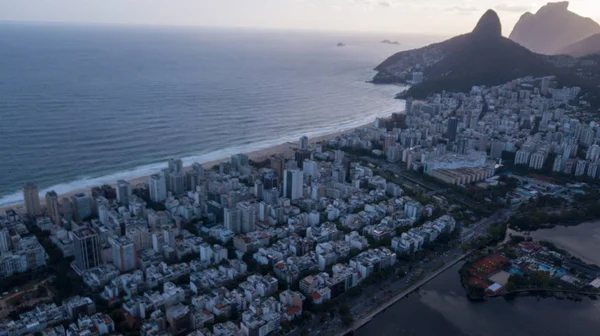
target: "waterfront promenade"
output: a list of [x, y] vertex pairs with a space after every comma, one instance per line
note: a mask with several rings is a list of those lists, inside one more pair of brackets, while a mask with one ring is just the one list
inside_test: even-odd
[[469, 251], [448, 262], [441, 268], [394, 296], [389, 300], [369, 313], [365, 316], [355, 321], [348, 327], [335, 333], [336, 336], [342, 336], [354, 332], [371, 321], [375, 316], [384, 311], [400, 300], [435, 278], [470, 255], [472, 251]]

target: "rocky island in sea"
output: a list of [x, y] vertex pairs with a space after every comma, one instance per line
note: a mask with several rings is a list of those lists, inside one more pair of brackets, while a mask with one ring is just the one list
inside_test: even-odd
[[385, 39], [380, 42], [384, 44], [396, 45], [400, 45], [400, 42], [396, 41], [388, 40], [389, 39]]

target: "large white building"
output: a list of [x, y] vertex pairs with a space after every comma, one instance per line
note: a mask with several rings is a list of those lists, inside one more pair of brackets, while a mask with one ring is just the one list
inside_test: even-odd
[[315, 161], [306, 159], [304, 162], [303, 167], [303, 171], [304, 175], [309, 176], [313, 179], [317, 179], [320, 178], [320, 173], [318, 164]]
[[122, 204], [125, 205], [129, 205], [129, 201], [131, 197], [132, 191], [130, 183], [124, 180], [120, 180], [117, 182], [116, 191], [117, 201]]
[[109, 239], [112, 249], [112, 257], [114, 266], [121, 272], [123, 273], [131, 271], [136, 268], [136, 250], [134, 244], [132, 240], [126, 237], [118, 237]]
[[543, 166], [546, 158], [546, 154], [542, 151], [537, 151], [531, 155], [530, 158], [529, 167], [537, 170], [542, 169]]
[[236, 207], [240, 210], [240, 220], [241, 232], [247, 233], [255, 230], [256, 214], [256, 209], [255, 205], [247, 202], [237, 203]]
[[475, 168], [484, 167], [486, 160], [486, 152], [472, 152], [467, 155], [454, 154], [456, 153], [446, 154], [442, 156], [433, 158], [424, 162], [424, 172], [429, 173], [436, 170], [440, 170], [444, 169], [449, 170], [453, 170], [463, 168]]
[[235, 233], [240, 233], [241, 231], [241, 210], [237, 208], [225, 208], [224, 211], [224, 222], [225, 228]]
[[519, 164], [523, 165], [527, 165], [529, 164], [530, 156], [531, 155], [530, 151], [524, 150], [520, 150], [516, 152], [514, 164], [519, 165]]
[[303, 195], [303, 171], [295, 169], [293, 170], [285, 170], [284, 175], [284, 186], [283, 193], [284, 197], [294, 200], [301, 198]]
[[154, 202], [161, 202], [165, 200], [167, 196], [166, 180], [163, 174], [159, 173], [160, 174], [154, 174], [149, 177], [149, 185], [150, 199]]

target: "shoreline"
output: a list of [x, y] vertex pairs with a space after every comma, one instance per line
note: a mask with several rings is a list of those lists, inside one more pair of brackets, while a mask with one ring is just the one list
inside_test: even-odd
[[[265, 148], [244, 152], [250, 160], [257, 161], [262, 161], [276, 155], [282, 155], [287, 158], [291, 157], [294, 149], [298, 147], [298, 142], [285, 142]], [[319, 142], [324, 142], [344, 134], [353, 132], [358, 129], [374, 126], [374, 122], [370, 122], [349, 129], [333, 132], [310, 138], [308, 144], [313, 145]], [[12, 209], [19, 213], [24, 213], [25, 209], [24, 200], [16, 203], [5, 205], [0, 205], [0, 214], [8, 210]], [[59, 204], [63, 198], [82, 193], [90, 196], [92, 187], [85, 188], [75, 189], [64, 193], [58, 194]], [[229, 155], [221, 158], [209, 161], [198, 162], [207, 170], [225, 161], [231, 160]], [[150, 175], [143, 175], [137, 177], [126, 179], [132, 186], [132, 188], [142, 184], [147, 184]], [[45, 208], [45, 197], [40, 193], [40, 207]], [[104, 183], [115, 187], [117, 180], [108, 183]], [[189, 169], [191, 164], [184, 167], [184, 169]], [[167, 166], [167, 160], [163, 165]]]

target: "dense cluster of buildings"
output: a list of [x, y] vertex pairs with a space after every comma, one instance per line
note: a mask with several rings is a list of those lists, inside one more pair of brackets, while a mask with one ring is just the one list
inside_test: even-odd
[[[208, 170], [198, 163], [186, 168], [181, 160], [170, 159], [165, 169], [150, 176], [145, 184], [133, 186], [128, 181], [118, 181], [116, 185], [93, 188], [89, 194], [77, 194], [60, 199], [54, 192], [47, 193], [41, 203], [36, 185], [24, 185], [25, 212], [32, 223], [48, 234], [64, 255], [74, 257], [73, 269], [82, 276], [84, 283], [110, 303], [120, 305], [127, 321], [136, 320], [142, 335], [266, 335], [280, 328], [280, 323], [293, 320], [302, 314], [302, 302], [323, 303], [360, 284], [365, 278], [396, 264], [396, 253], [413, 253], [455, 230], [457, 224], [451, 216], [434, 210], [441, 204], [423, 204], [405, 195], [401, 187], [376, 174], [372, 168], [349, 160], [347, 151], [365, 150], [451, 184], [466, 184], [490, 178], [506, 153], [514, 153], [514, 163], [541, 170], [552, 155], [557, 171], [597, 176], [594, 167], [600, 156], [598, 124], [585, 124], [572, 116], [579, 110], [567, 104], [577, 93], [577, 89], [556, 89], [552, 78], [524, 78], [493, 88], [474, 87], [468, 94], [441, 93], [423, 101], [407, 101], [406, 114], [394, 114], [390, 120], [376, 120], [375, 125], [339, 135], [325, 143], [312, 144], [303, 136], [292, 156], [273, 156], [269, 161], [252, 167], [246, 154], [238, 154]], [[20, 214], [10, 211], [0, 219], [0, 276], [7, 276], [46, 265], [45, 250], [27, 230]], [[78, 318], [64, 333], [82, 333], [90, 328], [109, 330], [98, 322], [102, 319], [92, 313]], [[587, 150], [582, 158], [580, 148]]]
[[[20, 314], [18, 320], [5, 320], [0, 322], [0, 335], [17, 335], [43, 333], [49, 335], [67, 335], [71, 336], [98, 335], [107, 335], [115, 332], [115, 328], [113, 320], [106, 314], [96, 312], [96, 304], [88, 297], [75, 296], [65, 300], [60, 306], [54, 303], [48, 304], [39, 304], [31, 311]], [[66, 329], [63, 325], [67, 325]]]
[[569, 105], [580, 93], [580, 88], [557, 88], [554, 77], [522, 78], [496, 87], [475, 87], [468, 93], [451, 93], [447, 92], [436, 94], [423, 101], [408, 100], [406, 110], [401, 122], [405, 128], [394, 129], [384, 137], [391, 137], [390, 146], [384, 146], [383, 153], [390, 162], [403, 161], [408, 169], [421, 170], [426, 174], [450, 184], [467, 184], [483, 180], [493, 176], [495, 167], [504, 158], [528, 169], [598, 178], [598, 160], [600, 156], [600, 125], [586, 116], [580, 106]]
[[[198, 163], [184, 169], [181, 160], [169, 160], [167, 168], [149, 177], [147, 184], [132, 186], [126, 181], [93, 189], [90, 195], [80, 194], [61, 200], [51, 191], [41, 203], [36, 185], [29, 184], [24, 187], [28, 219], [51, 237], [64, 256], [73, 256], [72, 268], [82, 276], [84, 284], [112, 305], [119, 305], [126, 321], [136, 321], [142, 335], [179, 335], [191, 333], [198, 335], [266, 335], [280, 328], [281, 323], [299, 318], [306, 300], [321, 304], [360, 284], [364, 279], [396, 264], [395, 248], [384, 246], [372, 249], [370, 241], [381, 242], [394, 237], [398, 226], [410, 226], [423, 217], [433, 217], [433, 205], [423, 205], [404, 194], [402, 188], [375, 174], [371, 168], [350, 162], [341, 150], [325, 150], [323, 144], [310, 145], [304, 136], [292, 158], [272, 157], [269, 166], [251, 167], [247, 156], [239, 154], [209, 170]], [[76, 335], [92, 328], [101, 334], [115, 326], [99, 325], [103, 317], [94, 315], [95, 311], [78, 317], [63, 333]], [[386, 131], [367, 128], [337, 137], [338, 146], [346, 146], [370, 131], [381, 132], [383, 142]], [[21, 215], [16, 214], [3, 220], [11, 225], [25, 230]], [[444, 216], [431, 224], [434, 231], [448, 221]], [[11, 240], [9, 246], [25, 246], [28, 239]], [[48, 335], [61, 332], [60, 328], [43, 331]], [[41, 323], [46, 328], [53, 321]], [[28, 254], [35, 249], [27, 247]]]
[[20, 273], [34, 270], [46, 266], [48, 257], [46, 252], [38, 240], [35, 235], [31, 234], [20, 216], [15, 212], [9, 209], [4, 216], [0, 216], [0, 278], [11, 276], [16, 273]]

